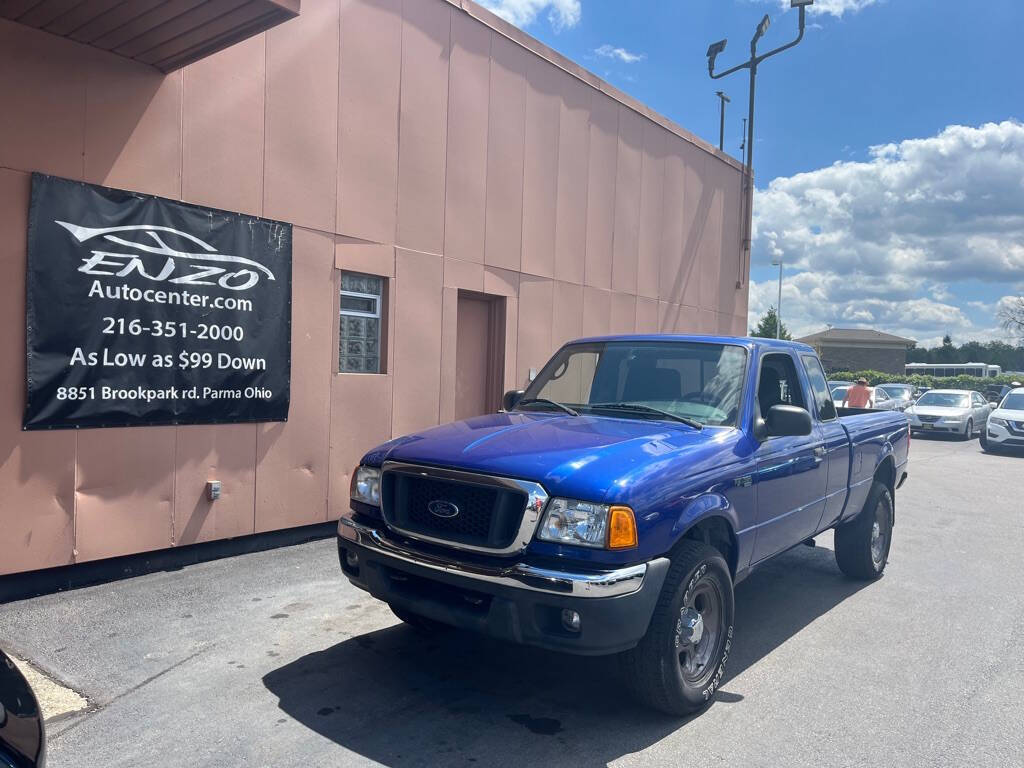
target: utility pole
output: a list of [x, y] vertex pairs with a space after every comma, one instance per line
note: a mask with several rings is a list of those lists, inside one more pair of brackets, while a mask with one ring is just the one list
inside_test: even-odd
[[715, 60], [725, 49], [727, 42], [726, 38], [711, 44], [707, 51], [709, 77], [717, 80], [743, 69], [749, 70], [749, 95], [748, 114], [746, 126], [746, 161], [743, 220], [744, 231], [739, 276], [736, 287], [742, 287], [744, 277], [749, 271], [751, 244], [751, 228], [753, 193], [754, 106], [757, 68], [764, 60], [798, 44], [804, 36], [806, 7], [812, 5], [815, 0], [791, 0], [791, 7], [799, 9], [799, 28], [797, 37], [790, 42], [761, 55], [757, 55], [757, 44], [770, 26], [770, 17], [766, 14], [758, 25], [750, 44], [750, 59], [719, 74], [714, 73]]
[[716, 93], [720, 100], [720, 132], [719, 149], [724, 150], [724, 134], [725, 112], [725, 105], [731, 101], [730, 99], [723, 91], [719, 90]]

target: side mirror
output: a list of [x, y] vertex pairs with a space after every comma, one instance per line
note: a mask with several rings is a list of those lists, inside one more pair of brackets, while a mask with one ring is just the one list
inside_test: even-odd
[[995, 402], [990, 401], [988, 404], [991, 410], [996, 410], [1000, 405], [996, 402]]
[[806, 409], [790, 405], [774, 405], [769, 409], [765, 422], [766, 429], [768, 436], [803, 436], [810, 435], [812, 431], [812, 422], [810, 414]]
[[524, 394], [524, 390], [510, 390], [505, 393], [503, 397], [503, 402], [502, 406], [504, 411], [509, 411], [514, 409]]

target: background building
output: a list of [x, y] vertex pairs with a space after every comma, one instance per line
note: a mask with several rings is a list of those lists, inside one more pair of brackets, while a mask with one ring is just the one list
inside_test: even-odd
[[[216, 0], [175, 16], [169, 3], [4, 3], [0, 25], [0, 259], [6, 279], [0, 285], [0, 573], [17, 572], [327, 521], [347, 507], [349, 472], [364, 450], [393, 436], [496, 407], [502, 389], [522, 387], [560, 343], [580, 335], [649, 330], [744, 334], [747, 311], [746, 267], [741, 264], [741, 166], [729, 157], [467, 0], [320, 0], [236, 4]], [[285, 423], [21, 432], [25, 385], [25, 298], [26, 226], [32, 170], [294, 223], [290, 415]], [[221, 499], [206, 500], [205, 482], [222, 481]]]
[[853, 329], [831, 328], [796, 340], [814, 347], [818, 353], [827, 372], [875, 370], [888, 373], [901, 374], [905, 371], [907, 349], [915, 345], [917, 341], [870, 329]]

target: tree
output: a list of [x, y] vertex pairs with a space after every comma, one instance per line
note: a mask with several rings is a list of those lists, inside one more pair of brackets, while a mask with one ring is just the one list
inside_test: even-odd
[[[750, 336], [762, 338], [776, 338], [776, 330], [779, 322], [776, 307], [771, 305], [762, 317], [759, 320], [756, 328], [750, 329]], [[779, 338], [787, 340], [791, 340], [792, 338], [784, 323], [782, 323]]]
[[997, 316], [1003, 328], [1024, 342], [1024, 296], [1018, 296], [1004, 306], [997, 312]]
[[936, 350], [936, 362], [948, 363], [952, 363], [956, 362], [957, 354], [950, 335], [946, 334], [942, 340], [942, 346]]

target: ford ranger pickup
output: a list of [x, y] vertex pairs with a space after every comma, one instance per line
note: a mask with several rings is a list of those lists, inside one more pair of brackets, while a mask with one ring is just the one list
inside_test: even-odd
[[368, 452], [352, 473], [350, 510], [340, 519], [337, 540], [341, 567], [350, 582], [389, 604], [399, 618], [422, 629], [455, 626], [513, 642], [578, 654], [617, 654], [627, 685], [650, 706], [676, 715], [696, 711], [712, 699], [721, 681], [734, 639], [734, 585], [768, 559], [833, 528], [837, 567], [850, 578], [868, 580], [882, 576], [890, 548], [897, 491], [906, 479], [910, 438], [907, 418], [899, 412], [836, 408], [814, 349], [787, 341], [683, 335], [631, 335], [581, 339], [562, 346], [525, 390], [506, 393], [502, 411], [396, 438]]

